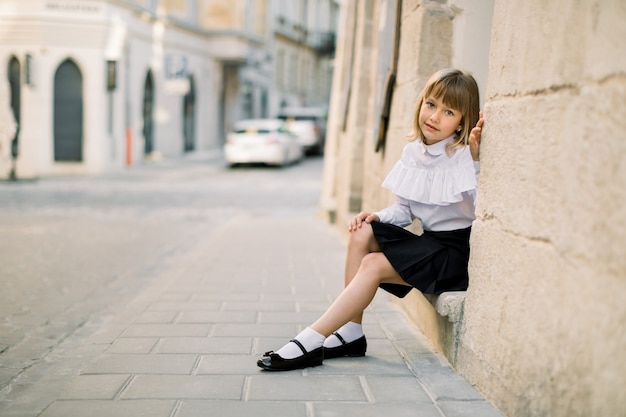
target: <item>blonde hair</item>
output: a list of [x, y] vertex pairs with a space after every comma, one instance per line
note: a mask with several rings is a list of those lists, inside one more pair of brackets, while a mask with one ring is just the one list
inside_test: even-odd
[[476, 82], [472, 75], [456, 69], [442, 69], [434, 74], [428, 81], [418, 98], [413, 124], [413, 130], [409, 137], [409, 141], [420, 140], [424, 140], [419, 124], [419, 118], [421, 109], [424, 102], [428, 97], [433, 97], [441, 100], [447, 106], [461, 112], [462, 116], [460, 123], [461, 130], [453, 141], [447, 146], [446, 151], [449, 155], [453, 150], [467, 145], [470, 133], [472, 129], [478, 121], [480, 108], [479, 105], [479, 90]]

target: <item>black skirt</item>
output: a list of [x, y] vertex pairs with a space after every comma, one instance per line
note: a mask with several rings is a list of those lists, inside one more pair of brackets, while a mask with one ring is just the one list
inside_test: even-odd
[[[416, 235], [403, 228], [394, 225], [377, 222], [372, 222], [373, 233], [382, 251], [393, 267], [403, 279], [411, 286], [426, 294], [438, 294], [449, 291], [463, 291], [467, 289], [469, 281], [468, 270], [469, 255], [470, 251], [469, 244], [471, 228], [448, 231], [426, 231], [421, 235]], [[381, 288], [401, 298], [407, 295], [411, 288], [400, 284], [380, 284]]]

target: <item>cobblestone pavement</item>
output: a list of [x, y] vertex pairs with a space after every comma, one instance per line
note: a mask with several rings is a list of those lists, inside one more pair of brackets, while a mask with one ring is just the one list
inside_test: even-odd
[[341, 290], [344, 248], [339, 232], [316, 217], [322, 161], [314, 158], [284, 169], [249, 167], [230, 170], [218, 159], [165, 161], [115, 174], [86, 178], [56, 178], [37, 181], [0, 184], [0, 229], [0, 276], [4, 290], [0, 296], [0, 416], [111, 416], [120, 417], [261, 416], [318, 417], [341, 416], [501, 416], [497, 411], [438, 355], [383, 292], [379, 292], [363, 321], [369, 344], [367, 357], [326, 360], [321, 367], [281, 373], [267, 373], [255, 366], [262, 352], [279, 347], [322, 313]]

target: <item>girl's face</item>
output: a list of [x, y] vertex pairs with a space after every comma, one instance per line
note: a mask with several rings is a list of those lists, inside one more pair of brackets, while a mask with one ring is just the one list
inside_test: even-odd
[[424, 100], [421, 107], [419, 117], [419, 125], [424, 138], [424, 142], [429, 146], [453, 135], [457, 129], [461, 128], [460, 124], [462, 117], [461, 111], [445, 106], [440, 99], [430, 96]]

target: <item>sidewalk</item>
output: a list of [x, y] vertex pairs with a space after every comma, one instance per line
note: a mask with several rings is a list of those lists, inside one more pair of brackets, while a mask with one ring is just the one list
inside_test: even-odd
[[255, 364], [264, 351], [278, 348], [321, 314], [341, 290], [344, 253], [345, 248], [337, 232], [318, 219], [278, 213], [270, 216], [238, 215], [164, 260], [153, 285], [128, 305], [88, 322], [51, 354], [48, 365], [39, 364], [22, 375], [20, 388], [9, 394], [10, 406], [1, 412], [2, 416], [83, 417], [191, 417], [200, 416], [311, 417], [350, 416], [493, 417], [502, 416], [475, 389], [453, 371], [442, 356], [432, 351], [430, 345], [412, 326], [384, 292], [380, 291], [366, 314], [364, 324], [369, 346], [366, 357], [327, 360], [323, 366], [296, 371], [273, 373], [261, 371]]

